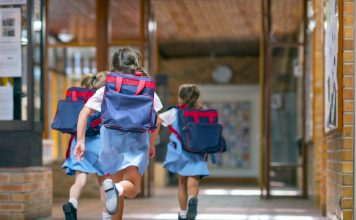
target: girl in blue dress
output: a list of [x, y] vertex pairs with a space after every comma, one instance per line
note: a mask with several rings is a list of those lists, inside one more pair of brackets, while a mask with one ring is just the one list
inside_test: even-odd
[[[133, 198], [139, 193], [141, 186], [141, 178], [148, 166], [149, 162], [149, 158], [154, 156], [155, 152], [154, 141], [157, 135], [158, 129], [150, 136], [148, 132], [139, 132], [123, 131], [107, 128], [103, 125], [100, 131], [101, 147], [99, 155], [99, 163], [105, 174], [115, 175], [119, 172], [123, 174], [124, 179], [118, 182], [110, 179], [105, 179], [103, 183], [103, 188], [105, 192], [105, 206], [109, 214], [113, 214], [117, 212], [119, 199], [124, 197]], [[78, 121], [78, 126], [77, 130], [78, 136], [76, 146], [74, 150], [78, 160], [82, 160], [84, 155], [87, 154], [86, 147], [85, 128], [89, 115], [95, 111], [101, 111], [101, 107], [104, 95], [105, 87], [102, 87], [90, 98], [80, 113]], [[145, 73], [143, 69], [139, 66], [140, 60], [140, 53], [129, 47], [119, 49], [119, 50], [113, 54], [111, 65], [111, 72], [120, 72], [126, 74], [134, 74], [137, 72]], [[163, 106], [158, 96], [154, 94], [153, 108], [157, 113]]]
[[[170, 136], [170, 143], [168, 144], [168, 148], [165, 160], [163, 166], [169, 171], [178, 175], [178, 199], [181, 210], [178, 215], [178, 219], [183, 219], [194, 220], [197, 214], [197, 207], [198, 201], [197, 197], [199, 192], [199, 183], [201, 178], [209, 175], [209, 172], [206, 160], [204, 155], [200, 154], [191, 153], [184, 150], [181, 142], [173, 132]], [[178, 93], [178, 106], [185, 106], [189, 108], [202, 108], [199, 98], [201, 96], [197, 86], [193, 84], [185, 84], [180, 86]], [[173, 108], [159, 115], [160, 120], [159, 121], [163, 126], [167, 127], [171, 126], [175, 131], [179, 131], [177, 116], [177, 108]]]
[[[65, 216], [65, 220], [76, 220], [77, 218], [78, 200], [80, 196], [82, 190], [86, 183], [87, 179], [87, 174], [96, 174], [98, 179], [100, 189], [100, 184], [103, 180], [104, 173], [99, 165], [98, 161], [100, 148], [100, 133], [94, 136], [90, 136], [86, 137], [86, 142], [87, 152], [83, 160], [79, 161], [75, 158], [74, 151], [75, 145], [76, 147], [77, 137], [74, 137], [70, 143], [68, 155], [67, 159], [63, 164], [62, 168], [66, 169], [66, 174], [71, 176], [75, 176], [75, 180], [74, 184], [70, 188], [69, 197], [69, 201], [63, 205], [63, 209]], [[94, 88], [96, 89], [101, 87], [105, 84], [106, 72], [101, 72], [95, 75], [89, 74], [84, 77], [81, 82], [81, 86], [89, 89]], [[105, 211], [102, 214], [102, 220], [110, 220], [111, 216]], [[103, 197], [103, 190], [101, 189], [100, 193], [101, 201]]]

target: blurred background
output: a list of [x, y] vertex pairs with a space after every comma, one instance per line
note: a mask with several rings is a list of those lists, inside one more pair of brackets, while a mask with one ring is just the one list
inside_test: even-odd
[[[27, 219], [48, 218], [61, 219], [60, 203], [65, 201], [74, 178], [67, 177], [61, 168], [70, 136], [51, 129], [51, 124], [57, 109], [57, 102], [65, 97], [66, 88], [78, 86], [83, 75], [108, 70], [110, 57], [120, 47], [131, 46], [143, 54], [142, 64], [156, 80], [158, 93], [166, 109], [176, 103], [178, 88], [182, 83], [195, 83], [200, 87], [204, 104], [218, 110], [228, 148], [227, 153], [215, 154], [216, 164], [209, 162], [210, 176], [202, 180], [202, 195], [205, 200], [217, 198], [216, 209], [204, 209], [199, 219], [317, 219], [325, 217], [332, 219], [353, 219], [354, 164], [353, 123], [354, 101], [354, 0], [90, 0], [0, 0], [0, 19], [2, 19], [0, 45], [0, 219], [15, 219], [16, 215]], [[144, 207], [136, 216], [137, 209], [128, 201], [127, 219], [175, 219], [177, 204], [174, 199], [177, 177], [162, 168], [169, 136], [169, 129], [162, 129], [156, 155], [144, 177], [139, 203]], [[83, 193], [88, 217], [92, 206], [98, 199], [96, 179], [92, 176]], [[158, 217], [150, 208], [156, 203], [169, 215]], [[1, 204], [22, 205], [19, 209], [4, 209]], [[159, 205], [157, 199], [170, 197], [174, 201]], [[30, 185], [29, 189], [14, 190], [13, 185]], [[22, 200], [12, 200], [15, 194], [23, 195]], [[14, 183], [11, 176], [25, 176]], [[151, 207], [141, 200], [151, 199]], [[39, 201], [32, 203], [28, 201], [33, 197]], [[210, 218], [204, 215], [209, 213], [217, 216]], [[249, 207], [258, 208], [249, 212]]]

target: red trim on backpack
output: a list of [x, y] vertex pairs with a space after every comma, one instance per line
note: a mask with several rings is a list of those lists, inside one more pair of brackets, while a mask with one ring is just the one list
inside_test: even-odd
[[136, 91], [135, 95], [137, 95], [141, 93], [145, 87], [146, 81], [142, 80], [140, 80]]
[[173, 128], [172, 125], [169, 125], [168, 128], [171, 133], [176, 135], [179, 140], [182, 141], [182, 137], [181, 136], [178, 132], [178, 131]]
[[66, 152], [66, 158], [67, 160], [70, 154], [70, 150], [72, 142], [75, 136], [76, 135], [71, 135], [69, 141], [68, 146]]
[[[138, 86], [140, 82], [140, 80], [125, 78], [117, 76], [107, 76], [106, 82], [112, 83], [116, 83], [116, 78], [122, 78], [123, 80], [122, 84], [125, 85]], [[144, 88], [149, 88], [154, 89], [155, 87], [155, 82], [145, 81], [145, 85]]]
[[123, 78], [119, 77], [116, 77], [115, 81], [116, 89], [117, 92], [120, 92], [122, 84], [123, 84]]
[[98, 118], [95, 120], [91, 122], [91, 127], [96, 127], [100, 125], [102, 121], [101, 117], [99, 118]]
[[76, 102], [78, 101], [77, 96], [77, 91], [72, 91], [71, 94], [72, 100]]
[[199, 118], [202, 117], [207, 117], [209, 118], [209, 122], [212, 123], [214, 122], [214, 118], [218, 118], [218, 113], [215, 111], [207, 111], [203, 112], [199, 111], [187, 111], [183, 113], [184, 118], [185, 117], [192, 117], [194, 118], [194, 122], [197, 123], [199, 122]]
[[186, 109], [189, 107], [185, 104], [183, 105], [177, 105], [176, 107], [179, 109], [184, 110], [182, 109]]
[[80, 98], [84, 99], [85, 102], [92, 96], [95, 94], [92, 92], [84, 92], [80, 91], [70, 90], [71, 91], [66, 91], [66, 97], [71, 97], [73, 101], [77, 102], [79, 97]]

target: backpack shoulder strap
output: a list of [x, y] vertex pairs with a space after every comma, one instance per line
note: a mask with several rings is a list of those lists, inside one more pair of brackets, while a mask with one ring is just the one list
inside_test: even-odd
[[176, 105], [174, 105], [169, 107], [168, 106], [167, 110], [176, 109], [178, 110], [180, 108]]
[[168, 110], [172, 109], [176, 109], [177, 111], [177, 116], [178, 130], [177, 130], [171, 125], [168, 126], [169, 131], [173, 134], [176, 135], [178, 139], [182, 142], [183, 140], [181, 135], [180, 134], [181, 127], [183, 122], [181, 119], [181, 116], [184, 109], [177, 105], [175, 105], [170, 107], [169, 106]]
[[171, 133], [177, 136], [177, 137], [181, 142], [182, 140], [182, 138], [178, 131], [175, 129], [174, 129], [172, 125], [169, 125], [168, 128]]

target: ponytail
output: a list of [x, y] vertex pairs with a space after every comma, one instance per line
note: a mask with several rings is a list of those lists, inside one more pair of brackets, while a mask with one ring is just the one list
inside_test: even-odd
[[184, 84], [179, 87], [179, 93], [178, 91], [179, 96], [183, 101], [183, 105], [187, 105], [190, 108], [202, 108], [202, 105], [199, 99], [200, 97], [200, 92], [198, 88], [195, 84]]
[[115, 52], [114, 53], [112, 57], [111, 64], [111, 66], [110, 71], [112, 72], [117, 71], [118, 67], [120, 66], [119, 62], [120, 60], [119, 55], [119, 51], [122, 50], [123, 49], [118, 49], [120, 50]]
[[115, 52], [114, 53], [111, 60], [111, 66], [110, 71], [115, 72], [122, 72], [128, 74], [135, 74], [135, 72], [140, 72], [147, 76], [150, 75], [139, 65], [141, 58], [141, 53], [136, 50], [130, 47], [124, 47], [126, 48], [122, 48]]
[[105, 86], [106, 81], [106, 77], [108, 73], [105, 71], [101, 71], [103, 72], [100, 72], [96, 74], [94, 79], [92, 83], [93, 88], [98, 89], [104, 86]]
[[94, 74], [88, 74], [84, 75], [84, 76], [81, 81], [81, 86], [89, 89], [93, 88], [93, 82], [95, 79], [96, 78]]
[[136, 72], [141, 72], [143, 75], [148, 76], [149, 76], [149, 75], [146, 70], [142, 67], [141, 66], [137, 66], [136, 69], [135, 73]]

